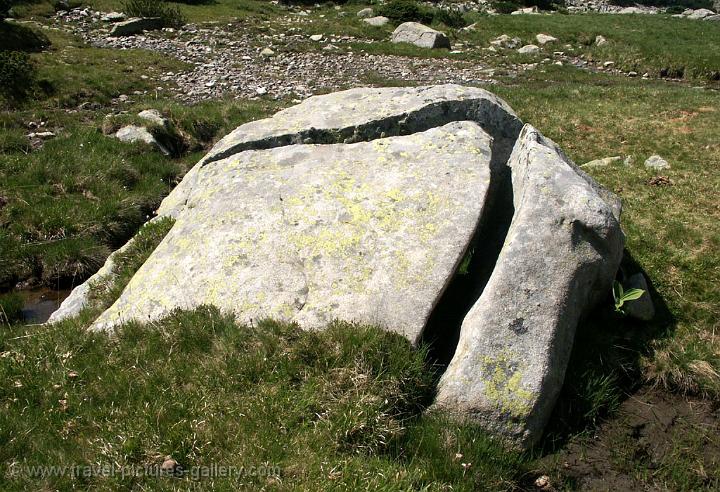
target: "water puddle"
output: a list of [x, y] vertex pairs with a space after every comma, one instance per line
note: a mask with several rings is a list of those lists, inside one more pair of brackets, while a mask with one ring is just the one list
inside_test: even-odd
[[68, 297], [71, 291], [70, 289], [58, 290], [53, 290], [45, 288], [16, 291], [24, 298], [24, 305], [22, 311], [23, 317], [25, 322], [31, 324], [38, 324], [46, 322], [53, 312], [57, 310], [64, 299]]

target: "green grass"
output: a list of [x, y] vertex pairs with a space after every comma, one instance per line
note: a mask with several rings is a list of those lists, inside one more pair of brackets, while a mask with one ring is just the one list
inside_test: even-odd
[[[286, 489], [497, 490], [526, 486], [536, 467], [533, 457], [504, 453], [478, 429], [421, 415], [435, 377], [420, 351], [413, 351], [403, 340], [373, 328], [338, 325], [318, 334], [270, 322], [246, 328], [210, 308], [178, 313], [151, 326], [127, 325], [113, 338], [83, 331], [94, 314], [112, 302], [172, 224], [163, 220], [145, 226], [134, 246], [117, 258], [116, 278], [99, 286], [92, 308], [78, 319], [51, 327], [25, 327], [4, 323], [18, 317], [19, 301], [15, 294], [0, 296], [0, 368], [0, 477], [17, 461], [19, 465], [80, 464], [156, 465], [169, 454], [186, 467], [211, 464], [280, 466], [280, 477], [243, 477], [245, 486]], [[554, 140], [578, 163], [609, 156], [632, 156], [634, 163], [589, 170], [598, 181], [621, 196], [630, 267], [646, 271], [659, 315], [652, 323], [638, 323], [614, 314], [611, 299], [591, 320], [581, 324], [565, 385], [541, 453], [551, 453], [573, 440], [591, 439], [598, 425], [612, 418], [623, 400], [644, 383], [681, 394], [720, 399], [720, 342], [717, 337], [720, 300], [720, 213], [717, 208], [720, 122], [718, 92], [681, 83], [628, 79], [540, 63], [537, 69], [490, 87], [530, 122]], [[161, 72], [184, 70], [185, 64], [151, 52], [97, 49], [50, 30], [51, 52], [32, 54], [41, 83], [21, 108], [0, 113], [0, 290], [5, 291], [17, 280], [34, 278], [51, 286], [78, 281], [95, 271], [108, 254], [138, 230], [164, 196], [211, 143], [241, 123], [273, 113], [288, 102], [222, 100], [189, 107], [172, 101], [153, 79]], [[303, 34], [350, 35], [377, 40], [374, 44], [354, 43], [341, 49], [413, 57], [456, 57], [504, 71], [514, 63], [538, 61], [569, 42], [577, 53], [642, 73], [680, 75], [692, 83], [711, 85], [720, 64], [720, 25], [659, 16], [563, 15], [481, 17], [478, 32], [448, 31], [453, 39], [472, 47], [459, 56], [386, 42], [393, 27], [369, 28], [353, 15], [365, 5], [347, 4], [343, 18], [329, 5], [314, 10], [299, 27]], [[704, 427], [676, 436], [662, 470], [650, 472], [632, 443], [617, 439], [614, 465], [646, 482], [680, 490], [708, 486], [717, 472], [698, 468], [689, 457], [703, 453], [703, 442], [714, 437]], [[136, 120], [137, 111], [159, 108], [194, 147], [178, 159], [168, 159], [146, 147], [121, 144], [102, 132]], [[3, 490], [90, 488], [170, 489], [187, 486], [190, 479], [31, 477], [21, 474], [0, 485]], [[278, 28], [282, 8], [265, 2], [219, 0], [216, 4], [180, 7], [192, 22], [238, 19], [262, 34]], [[536, 57], [492, 54], [479, 50], [500, 33], [520, 37], [527, 44], [541, 31], [561, 39]], [[671, 163], [669, 186], [651, 186], [644, 159], [658, 153]], [[30, 149], [25, 122], [42, 121], [59, 135], [38, 150]], [[119, 94], [134, 95], [125, 115], [106, 118]], [[364, 79], [373, 85], [408, 84], [369, 72]], [[98, 0], [87, 3], [105, 11], [122, 9], [120, 1]], [[323, 45], [311, 42], [277, 48], [288, 51], [320, 50]], [[204, 485], [234, 491], [239, 481], [214, 479]], [[610, 40], [605, 48], [591, 45], [598, 33]], [[98, 103], [100, 110], [76, 110], [82, 102]], [[27, 15], [41, 15], [44, 3], [25, 10]]]
[[[598, 61], [614, 61], [618, 67], [628, 71], [634, 70], [640, 74], [647, 72], [654, 76], [670, 76], [692, 80], [720, 80], [720, 26], [710, 22], [705, 23], [673, 18], [663, 15], [613, 15], [601, 14], [567, 15], [554, 14], [539, 16], [506, 16], [484, 17], [479, 20], [479, 28], [466, 37], [481, 46], [487, 46], [490, 40], [502, 34], [520, 37], [524, 43], [536, 44], [535, 35], [541, 33], [551, 34], [560, 41], [546, 46], [546, 51], [550, 53], [555, 50], [566, 51], [565, 44], [571, 44], [577, 54], [585, 54]], [[596, 35], [603, 35], [609, 43], [600, 47], [593, 45]]]
[[203, 479], [203, 487], [231, 491], [240, 486], [314, 490], [368, 489], [399, 490], [497, 490], [511, 485], [522, 473], [524, 463], [518, 455], [503, 451], [474, 426], [448, 423], [439, 418], [418, 415], [431, 394], [434, 374], [425, 365], [423, 352], [414, 350], [404, 338], [378, 329], [336, 323], [324, 332], [306, 332], [294, 327], [265, 321], [253, 327], [240, 326], [211, 307], [189, 312], [178, 312], [155, 326], [126, 325], [112, 338], [102, 334], [88, 334], [77, 320], [39, 329], [5, 328], [0, 333], [0, 391], [2, 407], [0, 414], [0, 476], [5, 477], [3, 490], [94, 488], [145, 488], [170, 491], [193, 478], [31, 476], [31, 466], [98, 466], [135, 467], [158, 466], [170, 455], [191, 473], [195, 466], [278, 467], [279, 475]]
[[[495, 91], [518, 110], [520, 116], [554, 139], [578, 163], [609, 156], [632, 156], [635, 165], [591, 169], [590, 173], [601, 183], [618, 194], [623, 200], [623, 227], [627, 237], [627, 249], [648, 275], [657, 291], [656, 304], [667, 310], [665, 319], [659, 320], [655, 329], [665, 333], [653, 345], [646, 358], [645, 378], [674, 390], [717, 397], [720, 393], [720, 341], [714, 335], [720, 315], [720, 288], [715, 280], [720, 272], [720, 216], [716, 204], [719, 184], [716, 170], [720, 162], [720, 148], [715, 137], [720, 131], [717, 92], [658, 82], [631, 81], [616, 77], [585, 74], [568, 68], [551, 67], [544, 73], [537, 73], [513, 86], [498, 86]], [[672, 168], [664, 173], [673, 181], [673, 186], [650, 186], [647, 181], [656, 174], [642, 166], [644, 161], [652, 154], [658, 154], [671, 161]]]
[[[341, 18], [333, 8], [315, 9], [303, 24], [293, 25], [305, 34], [343, 35], [375, 40], [373, 44], [355, 43], [349, 46], [352, 50], [378, 54], [427, 57], [450, 57], [484, 62], [492, 66], [539, 60], [552, 55], [554, 51], [563, 51], [568, 55], [585, 55], [588, 60], [612, 61], [623, 70], [649, 74], [654, 77], [672, 77], [695, 81], [714, 82], [720, 80], [720, 24], [709, 22], [700, 22], [674, 18], [664, 15], [613, 15], [605, 14], [518, 16], [503, 15], [491, 16], [468, 15], [469, 20], [477, 21], [477, 29], [470, 31], [457, 30], [437, 23], [432, 26], [446, 32], [454, 43], [465, 42], [464, 53], [450, 55], [447, 50], [425, 50], [404, 44], [393, 44], [388, 41], [395, 26], [373, 27], [367, 26], [353, 14], [363, 6], [345, 7], [350, 15]], [[506, 50], [494, 55], [481, 49], [488, 47], [491, 40], [503, 34], [520, 38], [524, 44], [537, 44], [535, 36], [540, 33], [552, 34], [560, 41], [546, 45], [537, 57], [518, 56], [513, 50]], [[324, 45], [308, 42], [293, 45], [292, 49], [304, 51], [321, 49]], [[597, 35], [605, 36], [609, 43], [600, 47], [593, 45]], [[349, 47], [339, 44], [343, 51]]]
[[[103, 134], [102, 128], [128, 121], [128, 117], [105, 118], [111, 111], [107, 107], [94, 111], [67, 112], [81, 103], [93, 103], [103, 106], [120, 95], [153, 89], [154, 85], [140, 75], [183, 68], [183, 64], [158, 54], [140, 50], [113, 51], [89, 47], [68, 36], [52, 32], [53, 51], [31, 55], [40, 81], [34, 98], [16, 110], [0, 112], [0, 180], [3, 184], [0, 192], [5, 204], [0, 210], [0, 223], [6, 224], [0, 231], [0, 289], [7, 289], [16, 282], [30, 279], [52, 287], [75, 285], [96, 271], [109, 253], [123, 244], [152, 215], [162, 199], [208, 146], [240, 123], [265, 115], [276, 107], [274, 103], [229, 101], [225, 105], [205, 104], [189, 107], [161, 98], [137, 96], [134, 103], [124, 107], [131, 115], [148, 108], [161, 109], [187, 137], [193, 151], [177, 159], [168, 159], [144, 145], [128, 145]], [[29, 121], [46, 123], [44, 128], [55, 132], [57, 137], [46, 142], [40, 150], [32, 150], [25, 134], [31, 132], [26, 126]]]

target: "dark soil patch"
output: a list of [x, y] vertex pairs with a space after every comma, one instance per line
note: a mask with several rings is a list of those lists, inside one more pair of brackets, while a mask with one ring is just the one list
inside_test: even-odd
[[538, 463], [538, 476], [546, 475], [550, 477], [550, 486], [543, 490], [610, 490], [614, 491], [635, 490], [717, 490], [720, 485], [720, 402], [685, 397], [649, 388], [643, 388], [625, 400], [614, 417], [601, 425], [593, 435], [586, 435], [571, 441], [559, 452], [544, 457]]

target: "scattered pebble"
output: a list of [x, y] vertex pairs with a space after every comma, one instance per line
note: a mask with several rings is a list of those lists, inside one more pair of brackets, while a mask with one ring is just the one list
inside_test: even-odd
[[669, 169], [671, 166], [665, 159], [658, 155], [653, 155], [645, 161], [645, 167], [650, 169], [657, 170]]

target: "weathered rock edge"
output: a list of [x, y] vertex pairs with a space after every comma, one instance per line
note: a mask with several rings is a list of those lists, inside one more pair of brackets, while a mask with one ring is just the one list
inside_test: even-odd
[[[310, 97], [298, 105], [285, 109], [268, 118], [250, 122], [240, 126], [222, 139], [187, 173], [183, 179], [162, 202], [156, 216], [177, 218], [184, 209], [189, 196], [196, 184], [202, 167], [217, 160], [221, 160], [244, 151], [267, 149], [303, 143], [316, 144], [349, 143], [374, 140], [384, 137], [407, 135], [423, 131], [455, 121], [474, 121], [493, 138], [493, 159], [503, 164], [523, 124], [506, 102], [486, 90], [452, 84], [411, 88], [357, 88], [325, 95]], [[75, 289], [48, 321], [57, 322], [76, 315], [87, 305], [90, 283], [104, 280], [112, 274], [114, 253], [95, 275]]]
[[212, 162], [223, 159], [243, 151], [267, 149], [303, 143], [312, 144], [353, 143], [388, 137], [413, 134], [456, 121], [473, 121], [490, 134], [498, 145], [507, 145], [507, 141], [514, 142], [522, 127], [522, 123], [505, 101], [483, 89], [448, 84], [413, 88], [358, 88], [309, 98], [298, 105], [282, 110], [270, 118], [249, 122], [239, 127], [218, 142], [203, 159], [190, 170], [182, 181], [165, 199], [158, 210], [158, 215], [176, 216], [182, 209], [202, 167]]
[[524, 126], [508, 163], [511, 169], [515, 211], [506, 239], [492, 274], [480, 297], [464, 319], [454, 357], [440, 380], [434, 408], [477, 421], [486, 428], [507, 437], [514, 444], [526, 448], [539, 440], [561, 389], [578, 321], [600, 299], [607, 296], [622, 258], [624, 239], [618, 220], [619, 200], [599, 186], [568, 159], [556, 145], [528, 124]]

